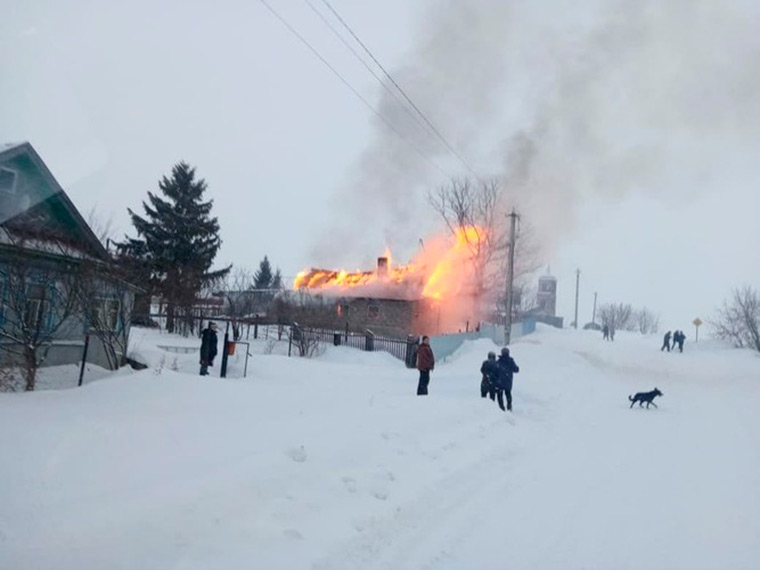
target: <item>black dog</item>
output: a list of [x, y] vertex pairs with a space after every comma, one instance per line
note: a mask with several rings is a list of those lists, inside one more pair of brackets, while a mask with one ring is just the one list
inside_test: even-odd
[[633, 397], [629, 396], [629, 400], [632, 402], [630, 408], [638, 401], [640, 408], [645, 401], [648, 409], [651, 403], [651, 405], [657, 406], [653, 401], [656, 396], [661, 396], [664, 394], [658, 389], [656, 388], [652, 391], [648, 392], [636, 393]]

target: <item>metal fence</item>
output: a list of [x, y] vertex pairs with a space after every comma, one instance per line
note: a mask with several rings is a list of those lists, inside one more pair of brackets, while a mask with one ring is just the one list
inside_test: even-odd
[[337, 346], [344, 346], [370, 352], [386, 352], [405, 363], [407, 367], [414, 367], [416, 362], [416, 353], [419, 342], [417, 337], [412, 336], [402, 339], [377, 335], [368, 330], [363, 333], [306, 327], [295, 324], [289, 328], [289, 355], [292, 355], [294, 343], [300, 348], [312, 342]]

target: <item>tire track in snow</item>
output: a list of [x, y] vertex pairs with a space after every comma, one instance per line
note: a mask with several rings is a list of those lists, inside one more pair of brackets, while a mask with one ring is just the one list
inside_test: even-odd
[[[484, 446], [479, 459], [455, 470], [438, 481], [418, 498], [397, 507], [391, 515], [383, 517], [373, 517], [370, 524], [362, 529], [361, 535], [342, 544], [326, 557], [313, 563], [314, 570], [331, 570], [363, 568], [372, 569], [395, 569], [403, 567], [426, 567], [446, 558], [448, 549], [439, 545], [462, 541], [478, 529], [477, 522], [482, 511], [492, 502], [494, 494], [505, 483], [497, 476], [508, 471], [508, 461], [521, 454], [520, 443], [504, 440]], [[506, 427], [506, 418], [502, 417], [488, 426], [495, 430]], [[505, 468], [495, 470], [496, 466]]]

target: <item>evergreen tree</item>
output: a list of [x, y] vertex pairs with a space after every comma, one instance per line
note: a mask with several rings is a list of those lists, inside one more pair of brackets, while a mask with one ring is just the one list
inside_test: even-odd
[[203, 286], [225, 276], [232, 266], [216, 271], [210, 271], [214, 259], [221, 245], [217, 218], [210, 215], [213, 201], [203, 202], [202, 198], [207, 186], [204, 179], [195, 180], [195, 169], [183, 161], [173, 166], [170, 178], [164, 176], [158, 185], [163, 196], [148, 192], [148, 203], [143, 202], [144, 217], [128, 210], [138, 235], [138, 239], [129, 239], [121, 245], [122, 252], [137, 251], [143, 252], [143, 260], [150, 272], [148, 285], [152, 291], [161, 295], [167, 304], [167, 329], [173, 332], [175, 316], [178, 308], [186, 312], [194, 303]]
[[145, 241], [128, 237], [124, 242], [115, 244], [116, 248], [114, 271], [117, 278], [140, 287], [140, 291], [135, 293], [134, 303], [131, 313], [131, 323], [139, 325], [148, 325], [150, 321], [151, 289], [151, 268]]
[[271, 288], [273, 280], [272, 268], [267, 256], [266, 255], [260, 263], [259, 268], [254, 275], [254, 289], [267, 289]]
[[283, 288], [282, 277], [280, 269], [278, 268], [275, 273], [270, 287], [272, 289], [281, 289]]

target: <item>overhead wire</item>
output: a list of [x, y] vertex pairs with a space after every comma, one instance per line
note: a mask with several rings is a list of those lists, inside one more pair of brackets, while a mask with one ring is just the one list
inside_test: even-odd
[[305, 2], [318, 17], [365, 68], [377, 81], [383, 88], [414, 121], [428, 134], [434, 134], [424, 122], [403, 101], [395, 90], [391, 89], [368, 63], [322, 13], [317, 9], [312, 0], [304, 0]]
[[480, 179], [477, 173], [452, 145], [448, 141], [428, 117], [424, 114], [392, 76], [378, 60], [370, 50], [331, 4], [328, 0], [322, 0], [323, 3], [357, 42], [388, 79], [393, 84], [403, 97], [428, 126], [438, 138], [446, 147], [476, 178]]
[[417, 145], [404, 136], [398, 129], [377, 110], [369, 102], [358, 90], [354, 88], [348, 80], [323, 56], [278, 12], [265, 0], [259, 0], [280, 22], [310, 50], [358, 99], [380, 120], [401, 139], [405, 142], [445, 177], [450, 178], [450, 175], [443, 169]]

